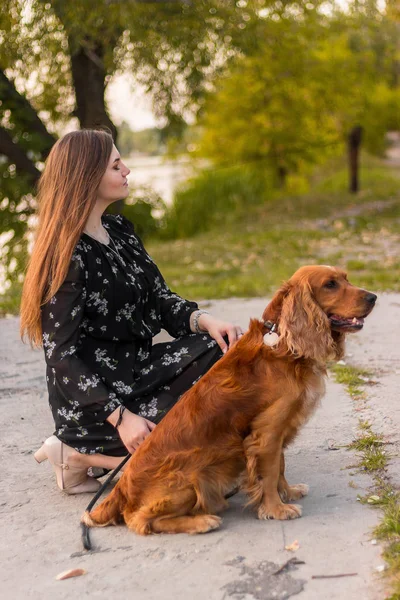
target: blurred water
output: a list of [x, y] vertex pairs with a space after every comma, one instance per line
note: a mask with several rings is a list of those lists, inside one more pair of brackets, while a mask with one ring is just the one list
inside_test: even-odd
[[178, 185], [183, 182], [193, 174], [194, 168], [192, 162], [188, 159], [180, 159], [174, 160], [166, 159], [162, 156], [154, 156], [132, 155], [124, 161], [131, 170], [129, 177], [129, 182], [132, 187], [139, 185], [149, 185], [157, 192], [168, 205], [172, 204], [173, 194]]

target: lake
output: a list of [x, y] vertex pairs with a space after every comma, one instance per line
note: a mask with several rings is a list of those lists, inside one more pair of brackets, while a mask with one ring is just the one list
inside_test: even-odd
[[168, 159], [162, 156], [154, 156], [132, 155], [125, 160], [125, 162], [132, 172], [128, 177], [131, 187], [145, 185], [151, 186], [161, 197], [167, 205], [171, 205], [175, 189], [186, 180], [193, 175], [195, 168], [192, 161], [189, 159], [182, 158], [174, 160]]

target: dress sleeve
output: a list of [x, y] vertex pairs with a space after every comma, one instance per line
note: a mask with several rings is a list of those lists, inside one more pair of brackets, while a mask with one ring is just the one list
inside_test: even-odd
[[57, 386], [57, 392], [63, 396], [74, 412], [84, 411], [86, 415], [91, 415], [97, 421], [104, 421], [121, 403], [114, 392], [105, 386], [98, 375], [90, 370], [77, 353], [84, 317], [84, 310], [86, 295], [86, 287], [85, 268], [83, 257], [75, 251], [65, 280], [54, 296], [42, 308], [42, 323], [43, 345], [46, 362], [52, 373], [51, 384]]
[[158, 298], [160, 307], [162, 327], [173, 337], [179, 337], [191, 333], [190, 324], [190, 315], [199, 308], [197, 303], [186, 300], [170, 290], [157, 267], [154, 267], [158, 270], [158, 275], [155, 281], [155, 292]]
[[161, 318], [161, 326], [174, 338], [191, 333], [190, 324], [190, 315], [199, 308], [197, 303], [186, 300], [170, 290], [160, 271], [146, 251], [140, 239], [135, 232], [133, 224], [127, 219], [119, 214], [119, 221], [121, 225], [125, 227], [127, 232], [134, 235], [138, 241], [143, 252], [150, 262], [156, 273], [153, 290], [157, 298], [160, 310]]

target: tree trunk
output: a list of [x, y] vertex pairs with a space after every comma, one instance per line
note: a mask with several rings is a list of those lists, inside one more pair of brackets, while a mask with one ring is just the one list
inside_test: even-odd
[[76, 105], [75, 114], [79, 120], [80, 124], [82, 128], [92, 128], [107, 127], [111, 132], [115, 141], [117, 136], [117, 131], [115, 126], [109, 117], [106, 110], [104, 97], [105, 93], [105, 78], [106, 74], [102, 59], [103, 57], [103, 49], [101, 45], [97, 45], [94, 49], [89, 49], [81, 46], [78, 51], [72, 55], [71, 60], [73, 81], [76, 97]]
[[363, 130], [362, 126], [355, 126], [351, 131], [348, 137], [348, 149], [349, 171], [349, 191], [352, 193], [357, 193], [359, 190], [359, 151], [361, 143]]
[[[107, 113], [104, 100], [106, 71], [103, 60], [104, 56], [104, 46], [100, 27], [96, 32], [96, 39], [88, 34], [84, 39], [74, 36], [74, 23], [70, 13], [67, 8], [68, 4], [65, 0], [52, 0], [52, 6], [56, 15], [63, 25], [67, 34], [71, 60], [71, 69], [76, 102], [74, 115], [78, 118], [81, 128], [92, 128], [107, 127], [111, 132], [115, 141], [117, 136], [117, 130]], [[114, 39], [107, 38], [107, 47], [115, 48], [123, 29], [116, 25], [114, 33]]]
[[278, 183], [280, 188], [282, 189], [285, 187], [287, 175], [287, 171], [286, 167], [280, 166], [279, 166], [277, 171], [278, 175]]

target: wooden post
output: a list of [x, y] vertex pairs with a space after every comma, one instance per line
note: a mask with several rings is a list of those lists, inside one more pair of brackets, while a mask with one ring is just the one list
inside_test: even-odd
[[355, 126], [350, 132], [348, 136], [348, 148], [349, 170], [349, 191], [352, 193], [357, 193], [359, 190], [359, 151], [362, 139], [363, 129], [361, 126]]

